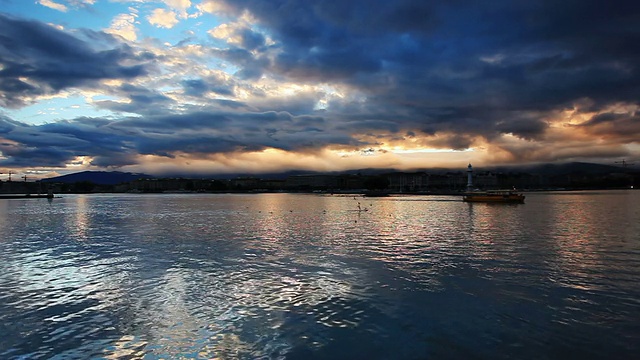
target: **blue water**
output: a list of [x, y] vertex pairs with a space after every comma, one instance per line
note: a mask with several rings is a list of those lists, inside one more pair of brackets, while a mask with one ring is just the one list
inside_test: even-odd
[[413, 196], [378, 198], [290, 194], [70, 195], [54, 199], [0, 200], [0, 359], [171, 359], [175, 358], [274, 359], [627, 359], [640, 354], [640, 190], [606, 192], [530, 193], [523, 205], [466, 204], [457, 197]]

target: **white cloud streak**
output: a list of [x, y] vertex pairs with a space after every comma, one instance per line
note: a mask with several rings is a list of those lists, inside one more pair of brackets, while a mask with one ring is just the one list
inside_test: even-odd
[[39, 0], [36, 2], [43, 6], [56, 10], [63, 12], [67, 12], [68, 10], [67, 6], [63, 4], [57, 3], [51, 0]]

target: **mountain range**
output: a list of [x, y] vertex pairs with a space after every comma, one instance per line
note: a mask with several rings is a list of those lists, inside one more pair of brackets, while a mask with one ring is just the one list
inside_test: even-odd
[[85, 171], [81, 172], [75, 173], [50, 178], [42, 179], [41, 182], [69, 183], [73, 183], [86, 181], [101, 185], [114, 185], [128, 182], [143, 178], [149, 179], [155, 177], [146, 174], [114, 171]]
[[[477, 167], [473, 170], [477, 172], [489, 171], [498, 172], [517, 172], [549, 176], [573, 174], [589, 174], [593, 175], [626, 172], [633, 169], [618, 166], [578, 162], [559, 164], [544, 164], [521, 166]], [[44, 182], [71, 183], [86, 181], [102, 185], [113, 185], [132, 181], [143, 178], [150, 179], [158, 177], [141, 173], [136, 173], [112, 171], [84, 171], [40, 180]], [[283, 179], [289, 176], [307, 174], [329, 174], [325, 173], [306, 171], [291, 171], [280, 173], [258, 174], [230, 174], [210, 176], [197, 176], [198, 178], [229, 179], [246, 176], [259, 177], [265, 179]], [[361, 174], [366, 175], [379, 174], [399, 171], [394, 169], [360, 169], [350, 171], [329, 173], [333, 175], [346, 174]], [[430, 173], [437, 173], [466, 171], [466, 169], [440, 169], [423, 169], [411, 171], [424, 171]], [[172, 175], [167, 177], [195, 178], [194, 176], [184, 175]]]

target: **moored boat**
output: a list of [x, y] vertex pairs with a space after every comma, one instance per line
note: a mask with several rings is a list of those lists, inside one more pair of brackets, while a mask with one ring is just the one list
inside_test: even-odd
[[490, 190], [488, 191], [478, 191], [470, 192], [466, 193], [463, 197], [463, 201], [468, 202], [480, 202], [503, 203], [524, 203], [525, 196], [522, 194], [514, 190]]

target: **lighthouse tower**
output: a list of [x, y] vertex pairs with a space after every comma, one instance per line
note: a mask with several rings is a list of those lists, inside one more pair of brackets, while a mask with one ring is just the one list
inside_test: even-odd
[[473, 189], [472, 174], [473, 172], [472, 165], [469, 163], [467, 171], [467, 191], [472, 191]]

